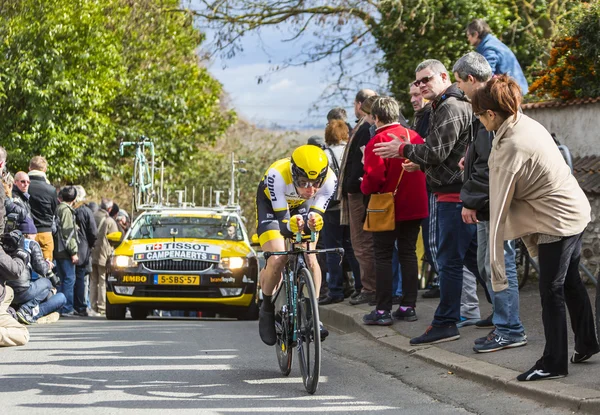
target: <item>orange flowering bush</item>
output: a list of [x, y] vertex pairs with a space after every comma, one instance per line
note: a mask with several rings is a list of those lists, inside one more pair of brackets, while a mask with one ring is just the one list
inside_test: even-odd
[[599, 47], [600, 35], [600, 5], [596, 2], [592, 5], [588, 4], [584, 8], [585, 12], [578, 15], [568, 25], [566, 29], [567, 34], [560, 37], [554, 41], [546, 67], [538, 73], [534, 81], [530, 86], [529, 93], [539, 97], [566, 100], [575, 98], [596, 97], [600, 96], [600, 79], [597, 75], [600, 71]]

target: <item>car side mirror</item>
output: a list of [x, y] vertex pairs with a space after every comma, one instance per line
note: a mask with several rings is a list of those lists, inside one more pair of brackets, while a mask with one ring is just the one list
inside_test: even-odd
[[251, 244], [249, 244], [253, 247], [260, 247], [260, 244], [259, 239], [257, 234], [253, 234], [251, 237]]
[[119, 231], [115, 232], [114, 232], [107, 234], [107, 238], [110, 244], [114, 247], [118, 246], [121, 242], [123, 234]]

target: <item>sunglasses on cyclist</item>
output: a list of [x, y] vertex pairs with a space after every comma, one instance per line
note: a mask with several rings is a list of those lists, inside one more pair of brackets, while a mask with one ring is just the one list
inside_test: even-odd
[[305, 178], [299, 178], [295, 181], [295, 185], [300, 188], [307, 188], [311, 187], [316, 188], [320, 188], [322, 183], [322, 180], [315, 181], [311, 181]]
[[422, 84], [426, 84], [430, 82], [436, 75], [439, 75], [436, 73], [433, 74], [414, 81], [413, 84], [414, 86], [418, 87]]

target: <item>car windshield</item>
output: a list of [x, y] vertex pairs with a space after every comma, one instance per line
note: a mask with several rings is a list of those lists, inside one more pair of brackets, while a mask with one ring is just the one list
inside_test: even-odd
[[238, 241], [243, 240], [243, 236], [238, 219], [234, 216], [222, 215], [224, 216], [215, 215], [207, 217], [166, 216], [158, 214], [149, 214], [144, 216], [134, 223], [128, 239], [153, 239], [182, 238], [212, 239], [223, 240], [233, 240]]

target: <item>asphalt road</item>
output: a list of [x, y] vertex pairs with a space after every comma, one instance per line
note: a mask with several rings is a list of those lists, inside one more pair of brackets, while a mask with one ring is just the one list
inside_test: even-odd
[[257, 322], [182, 319], [110, 322], [99, 318], [80, 319], [70, 318], [51, 325], [31, 327], [31, 342], [25, 347], [0, 349], [0, 412], [6, 414], [161, 414], [290, 413], [397, 414], [476, 414], [521, 413], [567, 414], [561, 410], [546, 408], [529, 400], [493, 390], [377, 344], [357, 334], [332, 334], [324, 344], [322, 379], [317, 393], [312, 397], [305, 392], [296, 365], [288, 378], [282, 377], [278, 371], [274, 349], [261, 344], [257, 331]]

